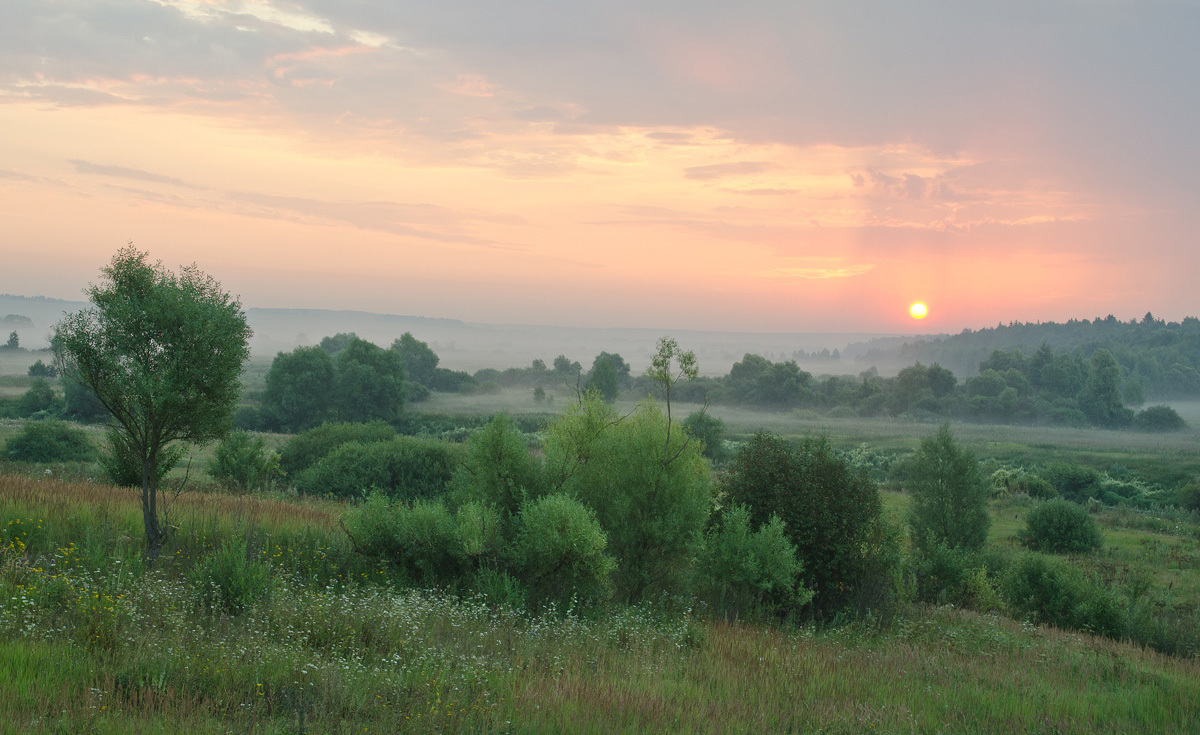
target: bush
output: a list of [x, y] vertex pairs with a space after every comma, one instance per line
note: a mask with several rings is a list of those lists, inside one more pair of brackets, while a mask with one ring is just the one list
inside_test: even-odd
[[729, 619], [754, 618], [784, 612], [806, 604], [814, 594], [800, 583], [803, 566], [796, 556], [795, 546], [789, 540], [783, 522], [773, 515], [758, 531], [751, 530], [750, 511], [741, 505], [725, 511], [708, 536], [696, 586], [701, 596], [707, 600], [711, 610]]
[[8, 439], [4, 446], [4, 458], [13, 461], [46, 463], [57, 462], [92, 461], [96, 456], [96, 450], [85, 433], [57, 420], [27, 421], [21, 431]]
[[1098, 472], [1092, 469], [1081, 465], [1068, 463], [1054, 463], [1041, 473], [1042, 477], [1049, 482], [1062, 497], [1077, 502], [1082, 502], [1091, 497], [1097, 497], [1100, 491], [1100, 477]]
[[530, 454], [525, 437], [509, 416], [497, 416], [467, 440], [462, 464], [455, 471], [452, 483], [456, 498], [463, 501], [476, 500], [493, 506], [498, 509], [507, 521], [518, 514], [523, 503], [541, 496], [543, 484], [540, 465]]
[[52, 387], [45, 379], [40, 377], [33, 380], [30, 387], [21, 397], [18, 404], [18, 412], [21, 417], [28, 417], [41, 412], [49, 412], [55, 410], [59, 405]]
[[96, 454], [95, 450], [85, 433], [57, 419], [26, 421], [21, 430], [8, 439], [0, 453], [0, 458], [16, 461], [29, 462], [55, 462], [88, 461], [95, 458]]
[[561, 494], [554, 494], [526, 503], [521, 509], [512, 548], [512, 558], [534, 605], [552, 602], [564, 607], [573, 601], [592, 602], [606, 600], [613, 592], [611, 576], [617, 566], [615, 560], [605, 554], [607, 538], [592, 512], [579, 501]]
[[232, 615], [238, 615], [250, 608], [255, 601], [269, 597], [272, 585], [271, 569], [269, 565], [256, 559], [249, 559], [245, 537], [237, 536], [224, 542], [216, 552], [202, 560], [190, 573], [190, 579], [199, 602], [210, 609], [220, 609]]
[[1021, 542], [1031, 549], [1052, 553], [1070, 553], [1091, 551], [1101, 547], [1102, 539], [1098, 526], [1090, 514], [1083, 507], [1065, 500], [1052, 500], [1033, 507], [1026, 516], [1026, 528], [1020, 533]]
[[790, 541], [796, 546], [798, 559], [804, 564], [803, 584], [815, 591], [814, 603], [819, 609], [830, 610], [850, 602], [871, 558], [872, 540], [879, 527], [882, 508], [877, 486], [864, 472], [856, 472], [842, 455], [834, 451], [824, 437], [805, 438], [796, 449], [779, 437], [764, 432], [753, 436], [732, 461], [722, 486], [731, 503], [747, 505], [753, 524], [766, 524], [774, 514], [783, 521]]
[[973, 454], [958, 446], [947, 423], [941, 426], [935, 436], [923, 440], [910, 465], [907, 486], [912, 497], [908, 520], [914, 545], [922, 550], [940, 543], [952, 548], [980, 549], [986, 541], [990, 520], [986, 507], [988, 488], [977, 461]]
[[1136, 414], [1133, 420], [1133, 429], [1149, 432], [1169, 432], [1182, 430], [1186, 425], [1184, 419], [1173, 409], [1164, 405], [1157, 405], [1145, 409]]
[[1006, 601], [1013, 612], [1034, 622], [1089, 632], [1118, 638], [1124, 630], [1119, 602], [1115, 595], [1088, 578], [1073, 566], [1033, 552], [1021, 558], [1004, 577], [1001, 588]]
[[592, 509], [608, 539], [610, 553], [617, 559], [616, 585], [618, 594], [627, 601], [636, 601], [651, 593], [684, 591], [692, 576], [692, 566], [702, 548], [704, 531], [713, 504], [708, 461], [701, 455], [699, 443], [690, 441], [679, 423], [672, 424], [652, 400], [643, 401], [633, 413], [621, 419], [594, 394], [589, 393], [579, 405], [570, 407], [547, 431], [545, 442], [547, 481]]
[[392, 503], [383, 493], [371, 493], [366, 503], [347, 514], [344, 519], [347, 530], [358, 551], [393, 561], [415, 584], [444, 585], [457, 581], [465, 571], [465, 555], [458, 531], [459, 525], [441, 501], [424, 501]]
[[66, 416], [76, 421], [88, 423], [97, 423], [105, 421], [110, 418], [111, 414], [91, 389], [76, 381], [68, 378], [63, 378], [62, 385], [64, 391], [65, 411]]
[[279, 455], [275, 452], [267, 449], [265, 439], [260, 436], [252, 436], [245, 431], [235, 430], [220, 441], [215, 450], [208, 471], [214, 479], [238, 490], [268, 489], [274, 477], [279, 474]]
[[460, 454], [453, 445], [435, 440], [412, 437], [397, 437], [391, 440], [371, 443], [350, 442], [339, 446], [315, 464], [297, 475], [294, 481], [299, 492], [347, 498], [362, 498], [374, 487], [395, 499], [431, 498], [442, 495], [455, 470]]
[[979, 575], [981, 571], [985, 582], [987, 573], [974, 551], [961, 548], [952, 548], [943, 543], [938, 543], [917, 552], [914, 557], [913, 569], [916, 580], [916, 596], [919, 601], [938, 605], [951, 604], [959, 606], [973, 606], [980, 587]]
[[690, 435], [703, 443], [703, 454], [717, 464], [723, 464], [729, 457], [729, 453], [725, 447], [724, 438], [726, 427], [724, 422], [720, 418], [712, 416], [704, 412], [694, 412], [685, 419], [684, 426]]
[[28, 372], [28, 377], [41, 378], [54, 378], [58, 376], [57, 368], [52, 365], [47, 365], [39, 358], [34, 364], [29, 367]]
[[287, 442], [281, 453], [280, 468], [287, 476], [294, 477], [307, 468], [315, 464], [338, 447], [350, 442], [365, 444], [391, 440], [398, 435], [393, 427], [382, 421], [375, 421], [368, 423], [326, 423], [295, 436]]
[[1194, 481], [1177, 490], [1179, 506], [1186, 510], [1196, 512], [1200, 512], [1200, 482]]

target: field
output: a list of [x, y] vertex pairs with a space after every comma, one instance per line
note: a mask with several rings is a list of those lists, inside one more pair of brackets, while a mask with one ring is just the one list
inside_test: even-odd
[[[1150, 614], [1170, 624], [1144, 639], [1158, 648], [1021, 622], [980, 603], [971, 609], [906, 602], [889, 616], [748, 623], [721, 619], [695, 599], [665, 598], [650, 604], [530, 613], [477, 593], [412, 589], [391, 565], [355, 552], [339, 523], [346, 504], [277, 492], [245, 496], [224, 491], [203, 473], [214, 447], [195, 447], [169, 480], [170, 523], [178, 528], [160, 561], [149, 570], [140, 562], [144, 540], [138, 493], [101, 484], [96, 464], [0, 466], [0, 733], [53, 732], [145, 733], [580, 732], [1062, 733], [1195, 732], [1200, 721], [1200, 662], [1195, 653], [1200, 590], [1200, 518], [1173, 508], [1091, 507], [1104, 533], [1104, 547], [1069, 562], [1120, 597], [1125, 616]], [[1160, 495], [1200, 475], [1200, 404], [1180, 404], [1189, 430], [1173, 434], [954, 423], [955, 436], [979, 456], [987, 472], [1019, 471], [1069, 460]], [[808, 412], [774, 414], [711, 406], [735, 444], [761, 428], [792, 438], [821, 432], [884, 483], [884, 511], [901, 526], [910, 500], [887, 468], [936, 430], [936, 425], [900, 420], [831, 419]], [[527, 390], [468, 396], [436, 394], [413, 410], [450, 416], [555, 413], [575, 397], [566, 388], [547, 391], [555, 400], [538, 404]], [[988, 560], [1023, 553], [1017, 538], [1033, 500], [1000, 492], [991, 500]], [[12, 374], [0, 378], [0, 396], [20, 396], [30, 379]], [[0, 443], [16, 433], [22, 422], [0, 420]], [[677, 420], [702, 407], [675, 404]], [[270, 435], [268, 444], [278, 449], [288, 437]], [[100, 429], [84, 427], [98, 444]]]
[[[886, 625], [746, 625], [706, 619], [702, 611], [670, 605], [534, 616], [475, 600], [394, 587], [385, 568], [352, 553], [335, 523], [340, 509], [333, 503], [199, 493], [182, 496], [176, 510], [181, 529], [169, 551], [172, 561], [145, 572], [138, 563], [139, 508], [134, 492], [88, 483], [7, 475], [0, 479], [0, 512], [7, 546], [0, 569], [1, 732], [607, 732], [1052, 733], [1192, 732], [1200, 714], [1200, 663], [1086, 635], [1039, 628], [987, 613], [915, 606]], [[272, 569], [272, 591], [236, 616], [198, 606], [193, 569], [234, 537], [247, 538], [251, 557]], [[1198, 538], [1129, 530], [1133, 545], [1185, 543], [1194, 555]], [[888, 508], [901, 509], [903, 497], [889, 493]], [[1007, 535], [998, 521], [998, 544]]]

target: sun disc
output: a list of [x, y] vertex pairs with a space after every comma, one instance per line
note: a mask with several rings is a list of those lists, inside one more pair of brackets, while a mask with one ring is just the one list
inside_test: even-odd
[[925, 318], [928, 312], [927, 307], [922, 303], [918, 302], [911, 305], [910, 310], [910, 315], [916, 319], [921, 319]]

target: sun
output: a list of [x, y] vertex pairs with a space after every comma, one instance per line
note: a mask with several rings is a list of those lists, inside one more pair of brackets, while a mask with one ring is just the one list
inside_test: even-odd
[[909, 311], [910, 315], [915, 319], [922, 319], [926, 317], [928, 312], [926, 305], [920, 302], [916, 302], [911, 305]]

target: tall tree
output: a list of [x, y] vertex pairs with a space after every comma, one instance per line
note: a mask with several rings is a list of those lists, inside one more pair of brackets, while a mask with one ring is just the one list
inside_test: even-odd
[[267, 423], [280, 430], [293, 433], [303, 431], [317, 425], [329, 416], [332, 406], [334, 383], [334, 363], [328, 351], [318, 346], [298, 347], [290, 353], [281, 352], [276, 355], [267, 374], [263, 402], [267, 415]]
[[383, 349], [370, 342], [355, 337], [335, 356], [335, 385], [336, 409], [341, 421], [366, 422], [376, 420], [393, 421], [398, 418], [406, 397], [404, 364], [397, 352]]
[[975, 456], [958, 445], [954, 439], [948, 423], [944, 423], [935, 436], [923, 440], [913, 459], [908, 488], [912, 497], [909, 518], [912, 539], [917, 548], [926, 549], [940, 544], [953, 548], [979, 549], [985, 543], [990, 522], [986, 507], [988, 489]]
[[399, 354], [404, 363], [408, 379], [427, 387], [433, 387], [439, 361], [438, 355], [431, 349], [427, 343], [416, 339], [410, 332], [406, 332], [391, 345], [391, 349]]
[[1132, 410], [1124, 406], [1120, 390], [1120, 367], [1111, 353], [1105, 349], [1098, 349], [1092, 355], [1087, 379], [1079, 396], [1080, 408], [1090, 421], [1100, 426], [1115, 427], [1128, 425], [1134, 419]]
[[94, 306], [66, 317], [55, 326], [56, 361], [60, 374], [89, 388], [112, 415], [113, 429], [122, 449], [140, 468], [143, 518], [147, 539], [147, 562], [157, 559], [170, 528], [166, 516], [160, 517], [157, 499], [161, 462], [170, 455], [173, 442], [205, 442], [222, 437], [232, 426], [232, 415], [240, 393], [239, 377], [249, 352], [248, 341], [251, 334], [239, 301], [223, 290], [220, 284], [193, 265], [181, 267], [178, 276], [130, 245], [117, 252], [109, 265], [103, 268], [101, 282], [84, 290]]

